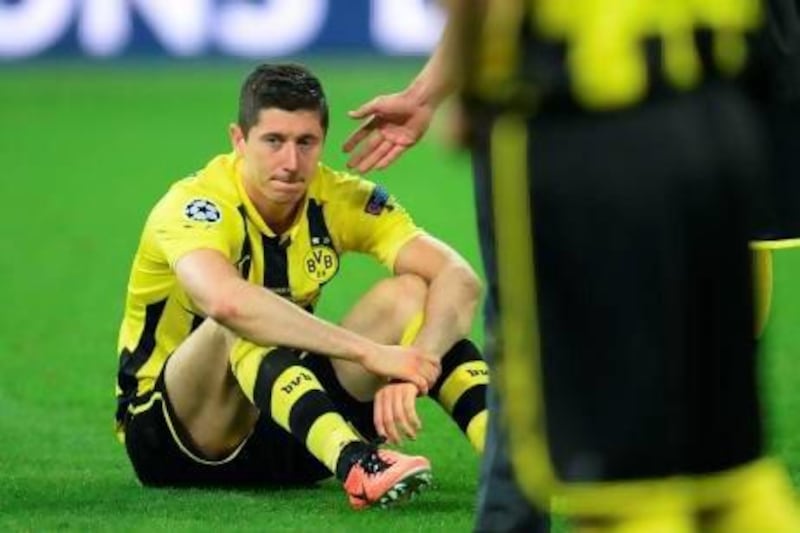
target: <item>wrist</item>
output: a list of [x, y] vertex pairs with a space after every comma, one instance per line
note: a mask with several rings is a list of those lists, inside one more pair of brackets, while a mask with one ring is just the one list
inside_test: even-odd
[[348, 351], [349, 356], [348, 359], [363, 366], [367, 361], [372, 353], [375, 353], [377, 346], [374, 342], [364, 338], [355, 338], [352, 343]]
[[423, 78], [416, 78], [402, 93], [417, 105], [424, 106], [435, 109], [441, 101], [441, 97], [429, 81]]

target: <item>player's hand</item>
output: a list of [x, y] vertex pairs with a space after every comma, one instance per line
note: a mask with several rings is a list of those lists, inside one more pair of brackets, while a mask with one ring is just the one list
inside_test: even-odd
[[412, 383], [404, 383], [398, 382], [388, 384], [379, 389], [374, 400], [374, 424], [379, 435], [386, 438], [390, 444], [398, 444], [405, 438], [415, 439], [418, 433], [422, 428], [422, 424], [416, 412], [416, 399], [418, 395], [418, 388]]
[[422, 137], [429, 127], [435, 110], [433, 106], [421, 103], [407, 93], [402, 92], [377, 97], [348, 114], [352, 119], [367, 119], [348, 137], [343, 146], [344, 152], [352, 154], [347, 163], [349, 168], [365, 173], [375, 168], [380, 169], [385, 168]]
[[411, 346], [391, 346], [381, 345], [380, 348], [369, 353], [362, 359], [361, 363], [367, 370], [376, 375], [407, 382], [414, 384], [421, 393], [426, 394], [436, 381], [441, 371], [440, 363], [436, 358], [417, 347]]

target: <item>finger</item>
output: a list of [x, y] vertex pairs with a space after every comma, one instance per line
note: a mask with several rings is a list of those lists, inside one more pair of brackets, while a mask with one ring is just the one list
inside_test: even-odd
[[431, 361], [425, 361], [422, 366], [421, 372], [425, 378], [427, 385], [431, 387], [435, 384], [440, 372], [440, 368], [436, 364]]
[[345, 141], [342, 148], [346, 153], [350, 152], [365, 138], [375, 129], [375, 124], [376, 120], [375, 117], [371, 117], [357, 128]]
[[422, 429], [422, 424], [420, 419], [416, 411], [416, 398], [415, 394], [410, 394], [410, 393], [403, 396], [402, 399], [404, 403], [405, 412], [408, 418], [413, 426], [415, 430], [415, 436], [418, 431]]
[[359, 166], [363, 160], [367, 157], [383, 142], [383, 137], [377, 133], [374, 135], [370, 136], [366, 142], [361, 145], [361, 149], [351, 156], [347, 163], [348, 168], [355, 168]]
[[377, 162], [390, 152], [394, 144], [387, 140], [383, 139], [382, 141], [357, 167], [359, 172], [365, 173], [372, 169]]
[[386, 431], [386, 435], [390, 443], [394, 444], [398, 444], [401, 440], [396, 427], [396, 423], [392, 401], [391, 402], [391, 396], [387, 396], [382, 403], [383, 411], [384, 426]]
[[384, 169], [390, 164], [405, 151], [407, 147], [403, 145], [395, 145], [375, 166], [376, 169]]
[[409, 376], [408, 381], [414, 384], [423, 396], [428, 394], [430, 387], [426, 378], [420, 375], [414, 375], [410, 377]]
[[406, 410], [406, 405], [403, 399], [404, 396], [403, 391], [404, 385], [401, 387], [396, 387], [393, 394], [393, 404], [396, 420], [400, 427], [404, 435], [412, 439], [416, 439], [416, 434], [415, 429], [411, 426]]
[[379, 436], [386, 438], [387, 436], [383, 414], [383, 403], [384, 399], [383, 390], [379, 390], [375, 397], [373, 411], [375, 429]]
[[350, 118], [359, 119], [381, 112], [381, 102], [384, 97], [380, 96], [373, 99], [354, 110], [348, 111], [348, 115]]
[[435, 378], [438, 379], [441, 374], [442, 370], [442, 368], [441, 361], [437, 359], [432, 362], [433, 364], [435, 374]]

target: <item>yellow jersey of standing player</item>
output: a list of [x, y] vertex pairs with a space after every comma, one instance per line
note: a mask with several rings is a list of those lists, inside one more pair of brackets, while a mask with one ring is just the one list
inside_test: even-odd
[[[173, 269], [178, 259], [193, 249], [216, 249], [238, 268], [243, 278], [272, 291], [311, 311], [323, 288], [338, 272], [340, 254], [349, 251], [368, 253], [392, 269], [397, 251], [412, 238], [422, 233], [409, 216], [389, 195], [383, 187], [351, 175], [338, 173], [320, 163], [291, 227], [281, 235], [277, 235], [266, 225], [245, 193], [240, 172], [241, 159], [233, 154], [217, 156], [201, 171], [174, 184], [148, 216], [132, 266], [124, 315], [118, 340], [119, 366], [116, 392], [118, 404], [116, 417], [118, 433], [122, 439], [122, 423], [127, 411], [147, 398], [167, 358], [204, 319], [178, 282]], [[253, 348], [246, 342], [239, 352]]]
[[455, 59], [454, 75], [466, 99], [529, 112], [548, 104], [550, 99], [568, 96], [576, 106], [591, 111], [614, 110], [638, 104], [663, 85], [679, 92], [695, 88], [710, 74], [726, 77], [736, 76], [745, 68], [748, 58], [747, 34], [754, 32], [762, 21], [761, 0], [563, 0], [513, 0], [502, 2], [459, 2], [454, 21], [454, 36], [459, 44]]

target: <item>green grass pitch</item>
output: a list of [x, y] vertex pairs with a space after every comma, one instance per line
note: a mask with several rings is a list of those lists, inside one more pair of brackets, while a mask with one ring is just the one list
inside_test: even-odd
[[[146, 212], [171, 182], [202, 166], [211, 156], [229, 149], [225, 128], [235, 115], [238, 85], [250, 64], [196, 64], [62, 65], [48, 63], [31, 66], [0, 66], [0, 296], [0, 530], [106, 529], [139, 530], [317, 530], [468, 531], [471, 526], [479, 461], [455, 426], [428, 401], [421, 407], [425, 426], [420, 439], [406, 449], [427, 454], [434, 464], [435, 486], [410, 505], [386, 511], [352, 512], [338, 483], [327, 482], [314, 489], [283, 491], [182, 491], [142, 489], [135, 480], [123, 450], [112, 434], [115, 346], [129, 266]], [[408, 207], [420, 225], [452, 244], [480, 271], [468, 158], [446, 151], [433, 135], [388, 171], [374, 175]], [[800, 253], [787, 251], [777, 255], [775, 306], [768, 334], [765, 372], [773, 449], [785, 457], [796, 480], [800, 474], [800, 387], [798, 306]], [[390, 67], [374, 61], [314, 59], [310, 62], [325, 83], [331, 104], [332, 125], [326, 149], [326, 162], [340, 168], [345, 160], [338, 147], [353, 126], [344, 112], [377, 93], [399, 89], [420, 65], [402, 61]], [[380, 268], [367, 259], [349, 257], [323, 297], [320, 313], [333, 320], [340, 318], [355, 298], [382, 274]], [[480, 341], [480, 323], [473, 332]]]

